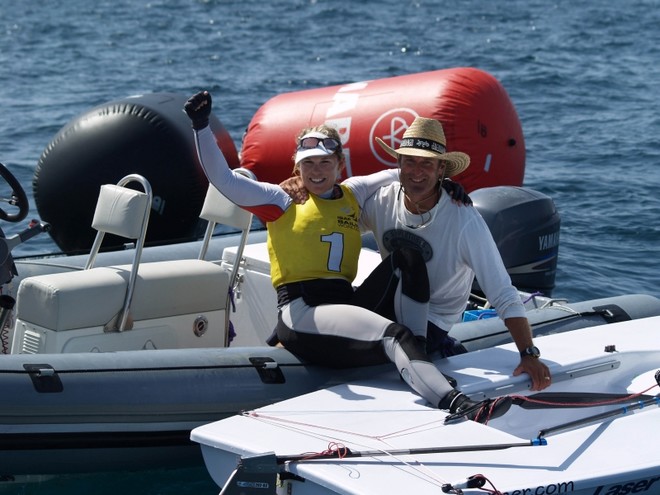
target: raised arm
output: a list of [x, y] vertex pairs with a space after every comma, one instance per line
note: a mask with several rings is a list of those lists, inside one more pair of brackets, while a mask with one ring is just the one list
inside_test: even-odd
[[292, 202], [291, 198], [277, 185], [252, 180], [240, 174], [234, 173], [229, 167], [225, 158], [217, 144], [215, 137], [209, 126], [209, 118], [212, 106], [211, 96], [206, 90], [193, 96], [186, 102], [184, 109], [191, 120], [192, 124], [197, 152], [200, 163], [209, 181], [227, 198], [239, 206], [252, 212], [265, 222], [278, 218]]

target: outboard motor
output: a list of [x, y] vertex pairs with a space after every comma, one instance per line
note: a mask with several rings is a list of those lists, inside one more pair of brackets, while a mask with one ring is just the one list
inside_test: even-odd
[[[544, 194], [527, 188], [509, 186], [499, 186], [475, 190], [469, 194], [475, 206], [486, 222], [496, 243], [513, 284], [519, 290], [529, 292], [540, 292], [549, 297], [555, 285], [556, 268], [558, 258], [559, 242], [560, 218], [553, 200]], [[475, 292], [482, 293], [475, 279], [472, 287]]]

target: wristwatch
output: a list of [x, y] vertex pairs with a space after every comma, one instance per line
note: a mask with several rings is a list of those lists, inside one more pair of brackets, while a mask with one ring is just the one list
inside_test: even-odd
[[526, 348], [522, 351], [520, 353], [521, 357], [530, 356], [535, 358], [539, 358], [540, 356], [540, 351], [536, 346], [532, 345], [532, 346]]

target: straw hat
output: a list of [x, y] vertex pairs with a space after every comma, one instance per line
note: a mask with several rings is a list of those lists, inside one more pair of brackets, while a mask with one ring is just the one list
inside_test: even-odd
[[446, 152], [446, 140], [441, 123], [436, 119], [417, 117], [404, 133], [399, 147], [396, 151], [377, 137], [376, 141], [387, 153], [396, 158], [400, 155], [404, 155], [437, 158], [447, 162], [445, 177], [451, 177], [458, 174], [468, 168], [471, 159], [467, 154], [460, 152]]

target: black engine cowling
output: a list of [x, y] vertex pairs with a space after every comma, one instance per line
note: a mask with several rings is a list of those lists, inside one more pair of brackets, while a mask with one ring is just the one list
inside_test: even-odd
[[[531, 292], [541, 292], [548, 297], [554, 288], [559, 247], [560, 217], [552, 199], [544, 194], [527, 188], [510, 186], [498, 186], [475, 190], [469, 194], [476, 207], [486, 222], [493, 236], [514, 286], [520, 290]], [[481, 293], [476, 279], [472, 287], [476, 292]]]

